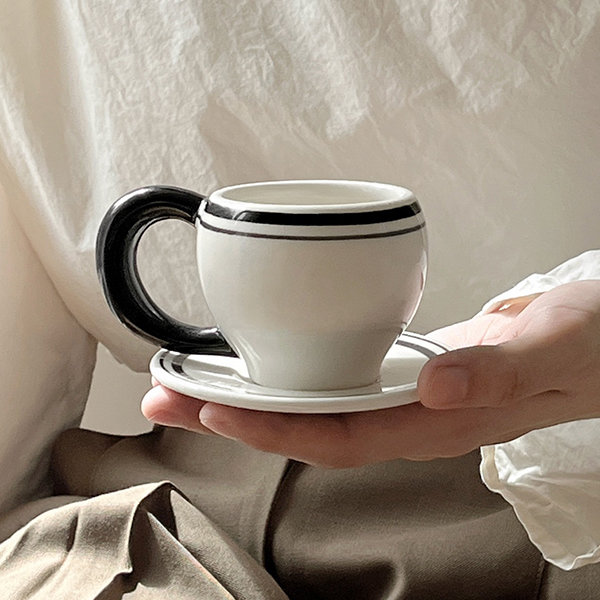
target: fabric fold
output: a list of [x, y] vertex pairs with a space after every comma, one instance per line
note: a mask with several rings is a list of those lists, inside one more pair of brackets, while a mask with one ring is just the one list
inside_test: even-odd
[[263, 569], [200, 511], [190, 504], [183, 494], [167, 481], [137, 486], [66, 505], [43, 513], [7, 540], [0, 549], [0, 586], [5, 598], [104, 600], [123, 597], [145, 600], [170, 596], [178, 599], [286, 598], [283, 593]]

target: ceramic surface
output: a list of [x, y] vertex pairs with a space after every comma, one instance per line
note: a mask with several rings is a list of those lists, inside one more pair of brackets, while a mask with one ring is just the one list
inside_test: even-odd
[[181, 393], [197, 398], [240, 408], [291, 413], [339, 413], [372, 410], [404, 405], [417, 401], [416, 382], [420, 370], [428, 359], [447, 350], [440, 344], [423, 336], [411, 333], [406, 333], [399, 337], [384, 359], [378, 383], [367, 387], [324, 392], [296, 392], [259, 386], [250, 380], [244, 362], [238, 358], [218, 356], [185, 354], [162, 349], [152, 359], [150, 369], [154, 377], [164, 385]]
[[[98, 238], [97, 268], [109, 305], [122, 322], [135, 332], [171, 350], [191, 354], [222, 354], [242, 357], [253, 381], [265, 387], [299, 390], [335, 389], [366, 386], [376, 381], [385, 354], [412, 319], [422, 296], [426, 278], [427, 248], [424, 217], [415, 196], [406, 188], [382, 183], [338, 180], [303, 180], [243, 184], [218, 190], [207, 197], [188, 190], [162, 186], [140, 188], [117, 200], [103, 221]], [[140, 280], [136, 264], [136, 248], [141, 235], [152, 223], [165, 218], [181, 219], [197, 226], [197, 260], [203, 294], [218, 326], [206, 329], [174, 320], [151, 299]]]

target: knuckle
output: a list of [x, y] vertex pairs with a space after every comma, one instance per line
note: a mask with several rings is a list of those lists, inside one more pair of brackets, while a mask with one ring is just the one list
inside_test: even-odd
[[435, 451], [435, 456], [438, 458], [452, 458], [464, 455], [471, 451], [475, 447], [470, 442], [470, 434], [468, 435], [458, 435], [446, 439], [438, 445]]
[[368, 457], [368, 449], [365, 445], [364, 440], [355, 434], [353, 429], [349, 426], [344, 419], [341, 419], [334, 433], [329, 439], [327, 444], [321, 449], [320, 454], [319, 466], [330, 469], [340, 469], [355, 468], [363, 466], [369, 462]]
[[357, 468], [365, 465], [367, 461], [364, 456], [363, 456], [352, 447], [340, 447], [342, 448], [337, 448], [321, 455], [315, 463], [318, 466], [326, 469], [337, 470], [342, 469]]
[[439, 458], [453, 458], [464, 455], [477, 448], [480, 445], [472, 440], [472, 435], [467, 435], [467, 436], [448, 441], [441, 449], [440, 447], [438, 454]]
[[258, 432], [250, 431], [248, 432], [244, 432], [244, 436], [239, 438], [241, 442], [250, 447], [257, 450], [273, 454], [282, 454], [284, 453], [281, 441], [278, 437], [271, 435], [267, 435], [263, 432]]
[[472, 389], [473, 397], [469, 405], [481, 407], [503, 408], [511, 405], [520, 398], [522, 394], [526, 393], [527, 379], [525, 369], [518, 356], [514, 355], [514, 351], [500, 345], [491, 349], [483, 362], [479, 365], [474, 378], [476, 382]]
[[500, 390], [494, 399], [493, 405], [500, 408], [510, 405], [519, 397], [524, 386], [523, 378], [520, 369], [515, 365], [511, 365], [500, 382], [501, 384]]
[[435, 447], [435, 453], [438, 458], [451, 458], [464, 455], [480, 446], [480, 438], [483, 427], [483, 412], [477, 409], [473, 411], [469, 411], [460, 419], [453, 420], [451, 425], [444, 428], [437, 440]]

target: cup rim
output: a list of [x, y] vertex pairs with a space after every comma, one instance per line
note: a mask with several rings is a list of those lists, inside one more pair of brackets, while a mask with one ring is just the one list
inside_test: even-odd
[[[326, 179], [293, 179], [289, 180], [260, 181], [231, 185], [215, 190], [209, 196], [207, 200], [229, 208], [250, 211], [307, 213], [322, 212], [340, 213], [382, 210], [416, 202], [416, 198], [412, 191], [404, 187], [393, 184], [362, 180]], [[354, 195], [354, 200], [350, 202], [336, 202], [333, 198], [330, 203], [319, 202], [301, 203], [270, 202], [256, 201], [257, 190], [261, 188], [268, 191], [278, 187], [291, 189], [293, 186], [317, 189], [326, 187], [339, 188], [339, 194], [344, 190]], [[380, 196], [374, 199], [367, 199], [374, 192]], [[238, 192], [249, 192], [247, 200]], [[359, 200], [361, 193], [366, 197], [364, 201]]]

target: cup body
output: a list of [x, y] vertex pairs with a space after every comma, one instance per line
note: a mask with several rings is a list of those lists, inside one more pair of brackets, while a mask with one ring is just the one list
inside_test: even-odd
[[422, 295], [426, 277], [427, 247], [424, 218], [413, 193], [401, 187], [370, 182], [305, 180], [248, 184], [224, 188], [210, 195], [201, 205], [196, 219], [199, 272], [205, 298], [225, 339], [246, 362], [251, 378], [260, 385], [289, 390], [326, 390], [362, 387], [376, 382], [386, 352], [413, 317]]

